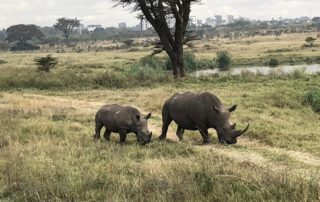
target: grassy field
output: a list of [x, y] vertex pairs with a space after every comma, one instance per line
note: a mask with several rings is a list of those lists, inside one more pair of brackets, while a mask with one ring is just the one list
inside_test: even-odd
[[[99, 53], [75, 53], [53, 54], [60, 59], [59, 67], [48, 74], [36, 72], [32, 59], [44, 53], [1, 53], [1, 58], [8, 63], [0, 65], [0, 201], [316, 201], [320, 200], [320, 132], [319, 117], [305, 101], [307, 92], [318, 87], [320, 82], [319, 76], [308, 76], [297, 73], [287, 76], [255, 76], [251, 75], [233, 76], [219, 76], [207, 78], [187, 78], [174, 81], [169, 73], [158, 72], [158, 70], [135, 72], [129, 67], [148, 52], [121, 52]], [[175, 133], [175, 124], [171, 125], [167, 141], [161, 143], [157, 138], [161, 131], [161, 109], [164, 101], [176, 92], [209, 91], [219, 96], [225, 105], [238, 104], [238, 109], [230, 118], [241, 128], [250, 122], [251, 128], [243, 137], [239, 138], [237, 145], [230, 146], [218, 145], [215, 130], [210, 130], [212, 145], [201, 146], [202, 139], [198, 132], [186, 132], [184, 141], [179, 143]], [[146, 113], [153, 112], [149, 125], [154, 134], [153, 142], [146, 146], [139, 146], [132, 134], [125, 145], [118, 145], [119, 135], [113, 134], [110, 143], [93, 141], [95, 111], [105, 103], [114, 103], [136, 106]]]

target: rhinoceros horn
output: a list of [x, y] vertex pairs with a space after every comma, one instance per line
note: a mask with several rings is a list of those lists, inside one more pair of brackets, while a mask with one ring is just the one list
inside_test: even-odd
[[250, 124], [248, 124], [246, 128], [244, 130], [240, 131], [235, 131], [234, 136], [234, 138], [236, 138], [240, 136], [246, 132], [249, 128]]

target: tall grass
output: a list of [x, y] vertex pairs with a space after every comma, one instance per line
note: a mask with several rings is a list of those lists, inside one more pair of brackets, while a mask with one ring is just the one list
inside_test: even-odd
[[319, 88], [315, 88], [315, 89], [310, 90], [305, 93], [304, 100], [305, 103], [310, 105], [315, 112], [319, 113], [320, 111], [320, 90]]

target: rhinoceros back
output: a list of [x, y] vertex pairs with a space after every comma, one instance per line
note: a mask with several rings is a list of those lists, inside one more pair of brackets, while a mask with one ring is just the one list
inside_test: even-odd
[[102, 121], [103, 125], [110, 131], [114, 132], [118, 132], [121, 129], [125, 129], [134, 130], [134, 126], [133, 119], [135, 116], [140, 114], [138, 110], [132, 107], [125, 107], [117, 105], [106, 105], [102, 107], [101, 107], [99, 111], [97, 112], [96, 117], [96, 121]]
[[223, 106], [220, 101], [217, 97], [210, 93], [203, 93], [199, 94], [189, 93], [185, 93], [183, 94], [176, 94], [167, 101], [167, 106], [169, 113], [170, 117], [179, 125], [185, 129], [196, 130], [199, 124], [203, 124], [208, 125], [215, 113], [213, 109], [215, 106], [219, 108]]

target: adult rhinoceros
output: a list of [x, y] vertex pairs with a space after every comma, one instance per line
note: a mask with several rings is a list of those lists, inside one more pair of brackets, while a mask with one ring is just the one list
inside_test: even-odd
[[145, 116], [140, 113], [138, 109], [128, 106], [110, 105], [106, 105], [101, 107], [96, 114], [95, 119], [96, 126], [94, 139], [100, 139], [100, 132], [103, 127], [107, 128], [106, 129], [104, 134], [104, 138], [108, 141], [110, 140], [110, 136], [112, 132], [120, 134], [120, 143], [124, 143], [126, 139], [128, 133], [135, 133], [137, 137], [138, 142], [144, 145], [151, 142], [152, 132], [149, 131], [147, 121], [151, 117], [151, 113]]
[[213, 128], [217, 131], [219, 143], [232, 144], [237, 143], [237, 138], [248, 130], [249, 124], [244, 130], [240, 131], [235, 129], [236, 124], [231, 125], [229, 122], [230, 113], [236, 110], [237, 105], [232, 106], [231, 108], [227, 109], [216, 96], [208, 92], [201, 93], [197, 94], [188, 92], [189, 93], [178, 94], [180, 93], [174, 95], [166, 101], [163, 107], [162, 112], [163, 125], [162, 129], [162, 133], [159, 139], [165, 139], [167, 133], [168, 127], [173, 120], [178, 126], [176, 133], [180, 140], [184, 139], [183, 138], [184, 130], [199, 130], [202, 136], [204, 145], [210, 143], [208, 132], [208, 128]]

